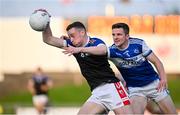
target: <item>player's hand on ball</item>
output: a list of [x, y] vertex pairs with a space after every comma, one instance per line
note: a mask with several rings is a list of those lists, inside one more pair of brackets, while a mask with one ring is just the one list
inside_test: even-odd
[[45, 29], [49, 26], [50, 20], [51, 15], [44, 9], [37, 9], [39, 10], [35, 10], [31, 15], [29, 19], [29, 23], [32, 29], [38, 31], [42, 31], [40, 32], [47, 30]]
[[45, 9], [38, 9], [33, 12], [41, 11], [46, 13], [50, 16], [48, 17], [51, 17], [50, 13]]

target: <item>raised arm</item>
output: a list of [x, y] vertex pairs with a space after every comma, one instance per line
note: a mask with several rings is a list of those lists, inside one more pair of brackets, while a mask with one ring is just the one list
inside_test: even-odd
[[[65, 45], [65, 40], [63, 39], [67, 37], [65, 36], [61, 36], [60, 38], [56, 37], [53, 36], [50, 26], [50, 22], [46, 25], [46, 29], [42, 31], [42, 37], [44, 42], [48, 44], [56, 47], [61, 48]], [[44, 12], [47, 14], [48, 14], [49, 17], [51, 17], [51, 16], [46, 9], [38, 9], [33, 12], [35, 12], [39, 11]]]
[[52, 33], [49, 23], [45, 31], [42, 32], [43, 42], [47, 43], [48, 44], [56, 47], [61, 48], [64, 46], [65, 42], [64, 38], [67, 36], [62, 36], [59, 38], [53, 36]]

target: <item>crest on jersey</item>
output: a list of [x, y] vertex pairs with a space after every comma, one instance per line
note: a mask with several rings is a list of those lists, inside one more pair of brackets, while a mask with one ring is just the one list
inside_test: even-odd
[[90, 41], [89, 39], [89, 44], [94, 44], [96, 40], [92, 39]]
[[80, 57], [85, 57], [84, 53], [79, 54], [82, 56]]
[[83, 59], [85, 57], [88, 56], [90, 55], [87, 53], [83, 53], [81, 52], [80, 54]]
[[141, 52], [137, 49], [134, 49], [134, 53], [138, 54], [139, 53]]

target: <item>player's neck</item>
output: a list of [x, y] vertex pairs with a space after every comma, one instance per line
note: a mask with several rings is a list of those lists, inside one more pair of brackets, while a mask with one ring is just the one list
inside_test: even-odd
[[89, 40], [89, 36], [85, 36], [83, 42], [82, 47], [86, 46], [88, 44]]

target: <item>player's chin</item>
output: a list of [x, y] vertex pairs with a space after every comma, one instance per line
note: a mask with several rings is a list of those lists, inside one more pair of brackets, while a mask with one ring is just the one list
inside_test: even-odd
[[77, 43], [73, 43], [73, 46], [78, 47], [82, 46], [81, 45]]
[[117, 46], [118, 46], [122, 45], [118, 42], [113, 43]]

